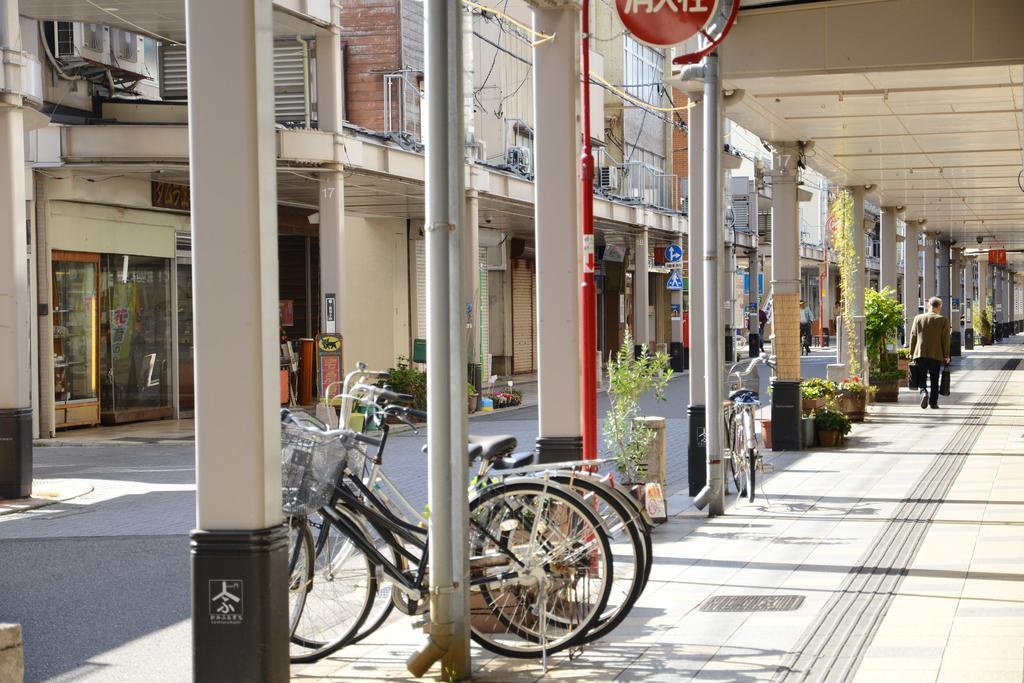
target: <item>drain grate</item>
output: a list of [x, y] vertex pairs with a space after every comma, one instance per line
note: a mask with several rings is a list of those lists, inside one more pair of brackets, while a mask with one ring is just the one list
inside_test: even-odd
[[699, 610], [703, 612], [764, 612], [791, 611], [799, 609], [803, 603], [806, 596], [798, 595], [739, 595], [733, 596], [722, 595], [710, 597], [700, 605]]

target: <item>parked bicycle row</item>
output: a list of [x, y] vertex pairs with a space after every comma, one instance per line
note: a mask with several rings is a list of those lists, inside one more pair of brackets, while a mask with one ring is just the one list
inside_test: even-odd
[[[582, 461], [551, 466], [532, 464], [532, 453], [515, 453], [516, 439], [510, 436], [470, 437], [466, 450], [467, 465], [476, 471], [466, 495], [470, 500], [466, 551], [469, 558], [470, 624], [472, 639], [490, 651], [509, 657], [536, 658], [584, 645], [608, 634], [624, 620], [646, 586], [652, 567], [651, 519], [638, 501], [598, 471], [605, 461]], [[424, 626], [429, 603], [428, 510], [417, 510], [387, 475], [384, 458], [392, 424], [425, 419], [426, 415], [405, 405], [409, 398], [373, 384], [377, 375], [361, 368], [346, 378], [340, 398], [340, 428], [332, 428], [308, 414], [282, 410], [283, 500], [290, 527], [289, 578], [291, 661], [309, 663], [360, 641], [382, 626], [394, 610], [419, 619], [412, 626]], [[366, 415], [362, 432], [345, 428], [353, 411], [361, 408]]]

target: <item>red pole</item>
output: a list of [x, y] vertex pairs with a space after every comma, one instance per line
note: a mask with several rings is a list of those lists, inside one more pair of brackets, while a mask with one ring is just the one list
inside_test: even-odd
[[581, 0], [581, 60], [582, 66], [581, 83], [582, 153], [580, 158], [582, 254], [583, 274], [580, 291], [582, 312], [581, 325], [582, 385], [582, 430], [584, 459], [596, 459], [598, 454], [597, 436], [596, 355], [596, 316], [595, 258], [593, 217], [593, 189], [594, 163], [591, 146], [589, 61], [589, 0]]

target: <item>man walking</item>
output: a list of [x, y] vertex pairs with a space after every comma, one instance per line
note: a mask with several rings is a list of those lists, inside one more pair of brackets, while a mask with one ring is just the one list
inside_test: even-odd
[[[916, 366], [916, 383], [920, 390], [922, 410], [929, 406], [934, 409], [938, 409], [939, 380], [943, 363], [949, 364], [951, 355], [950, 344], [950, 324], [947, 318], [941, 315], [942, 301], [939, 297], [933, 297], [928, 301], [929, 311], [915, 316], [912, 326], [909, 347]], [[929, 379], [930, 394], [926, 388], [925, 377]]]
[[811, 311], [804, 300], [800, 300], [800, 311], [799, 326], [800, 332], [802, 353], [810, 354], [810, 350], [814, 317]]

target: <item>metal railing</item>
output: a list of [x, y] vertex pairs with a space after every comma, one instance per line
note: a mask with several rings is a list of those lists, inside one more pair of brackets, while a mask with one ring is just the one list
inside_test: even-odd
[[383, 106], [385, 133], [397, 133], [409, 135], [419, 141], [420, 135], [419, 112], [417, 108], [414, 115], [410, 115], [407, 99], [411, 96], [420, 101], [424, 95], [410, 79], [410, 75], [417, 72], [407, 69], [398, 71], [384, 74], [384, 102]]

